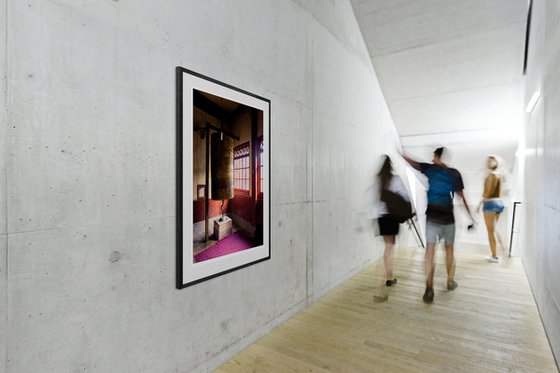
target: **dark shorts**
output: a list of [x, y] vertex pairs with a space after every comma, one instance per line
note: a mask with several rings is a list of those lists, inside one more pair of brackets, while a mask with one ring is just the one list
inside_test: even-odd
[[378, 218], [379, 229], [381, 237], [382, 236], [388, 236], [397, 235], [399, 232], [399, 223], [394, 221], [387, 216], [382, 216]]

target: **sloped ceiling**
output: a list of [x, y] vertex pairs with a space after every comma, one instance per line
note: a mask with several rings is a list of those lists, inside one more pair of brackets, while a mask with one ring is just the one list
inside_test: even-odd
[[526, 0], [351, 0], [352, 4], [372, 61], [404, 147], [413, 155], [426, 159], [434, 146], [446, 145], [451, 148], [464, 172], [471, 174], [482, 173], [484, 157], [488, 154], [498, 154], [512, 166], [523, 112], [522, 97], [524, 47], [528, 4]]

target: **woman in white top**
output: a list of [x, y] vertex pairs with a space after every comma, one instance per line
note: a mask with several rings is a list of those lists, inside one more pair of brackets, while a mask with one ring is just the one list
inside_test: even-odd
[[[378, 220], [380, 235], [382, 235], [385, 243], [384, 261], [386, 272], [386, 286], [391, 286], [397, 283], [397, 279], [393, 275], [393, 255], [395, 243], [395, 238], [399, 231], [399, 223], [391, 219], [386, 203], [380, 200], [379, 205]], [[391, 161], [389, 156], [385, 155], [382, 167], [377, 175], [379, 180], [379, 196], [383, 190], [387, 190], [402, 196], [406, 201], [410, 201], [407, 191], [402, 180], [398, 175], [394, 175]]]

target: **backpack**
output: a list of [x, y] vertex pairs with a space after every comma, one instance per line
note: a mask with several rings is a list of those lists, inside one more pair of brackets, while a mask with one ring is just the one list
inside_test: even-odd
[[385, 189], [381, 191], [380, 200], [384, 202], [387, 206], [389, 218], [395, 222], [402, 223], [414, 216], [411, 203], [398, 194]]

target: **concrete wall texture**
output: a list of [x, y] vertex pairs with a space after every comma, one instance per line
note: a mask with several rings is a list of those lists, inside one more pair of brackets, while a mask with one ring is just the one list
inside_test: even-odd
[[0, 369], [4, 369], [6, 360], [6, 345], [7, 337], [5, 332], [7, 328], [7, 233], [6, 224], [7, 220], [6, 207], [7, 202], [6, 183], [6, 164], [7, 154], [6, 143], [7, 145], [6, 136], [7, 127], [6, 120], [7, 107], [6, 84], [7, 80], [6, 75], [7, 62], [6, 53], [6, 18], [7, 16], [5, 2], [0, 0], [0, 329], [3, 333], [0, 333]]
[[[380, 255], [382, 242], [373, 236], [364, 197], [373, 179], [377, 157], [400, 143], [348, 1], [202, 0], [183, 1], [67, 0], [1, 0], [0, 5], [1, 134], [0, 183], [0, 330], [0, 371], [15, 372], [202, 372], [211, 370]], [[272, 100], [272, 260], [179, 291], [175, 289], [175, 68], [177, 64], [263, 96]]]
[[560, 229], [560, 194], [560, 128], [558, 124], [560, 120], [560, 45], [560, 3], [554, 0], [534, 1], [527, 75], [526, 80], [526, 102], [528, 102], [535, 91], [540, 91], [542, 95], [533, 112], [526, 115], [524, 131], [524, 144], [519, 153], [526, 155], [520, 164], [524, 164], [524, 225], [521, 229], [524, 234], [521, 254], [541, 315], [550, 342], [557, 361], [560, 360], [560, 275]]

